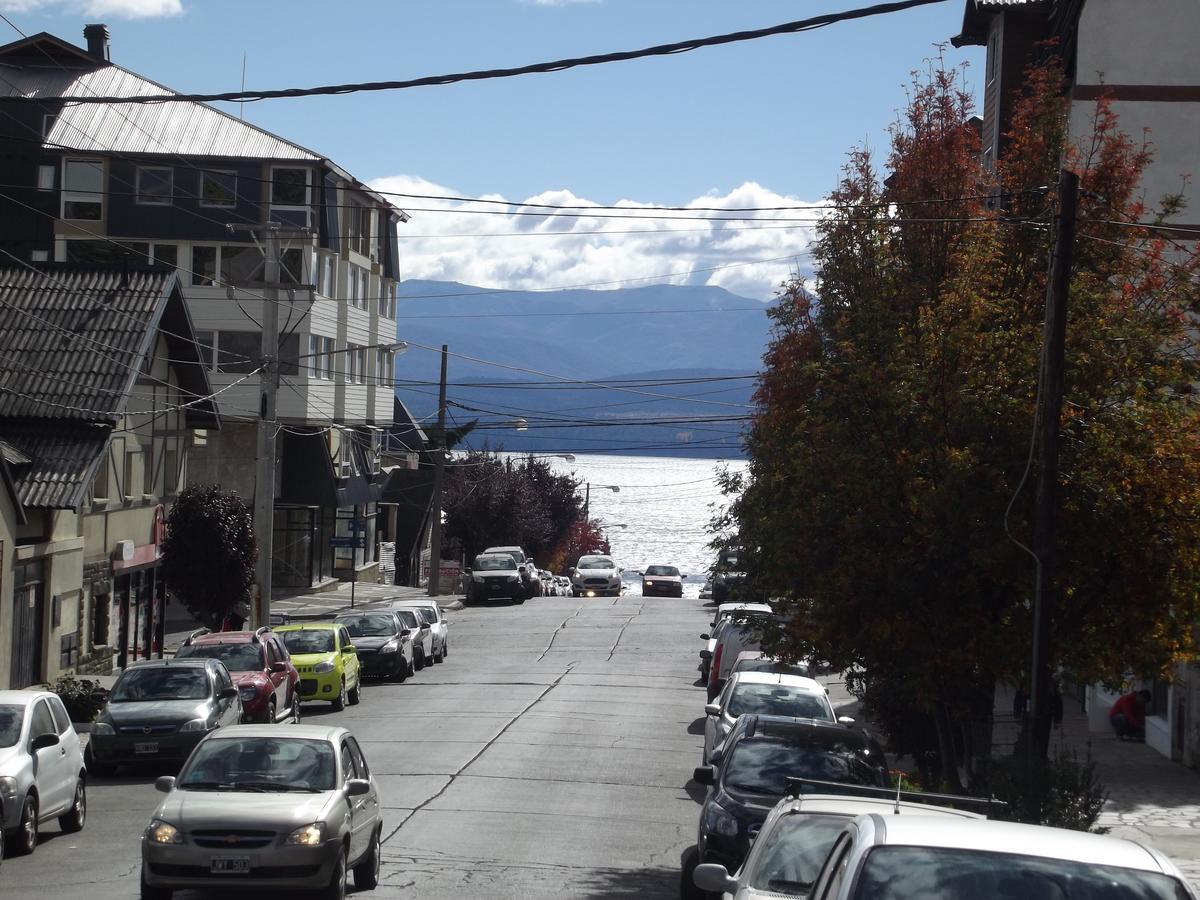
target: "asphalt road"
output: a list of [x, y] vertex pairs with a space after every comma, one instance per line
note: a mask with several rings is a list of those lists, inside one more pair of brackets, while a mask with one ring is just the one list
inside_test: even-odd
[[[697, 601], [627, 595], [618, 599], [535, 598], [520, 606], [473, 607], [450, 613], [450, 657], [403, 684], [368, 685], [360, 705], [335, 714], [319, 702], [304, 706], [306, 721], [343, 724], [359, 737], [380, 785], [386, 809], [382, 884], [371, 896], [522, 898], [677, 897], [681, 855], [694, 843], [701, 789], [689, 780], [701, 753], [704, 692], [695, 682], [699, 635], [711, 620], [712, 608]], [[44, 826], [43, 843], [31, 857], [6, 859], [0, 869], [0, 894], [6, 897], [100, 900], [138, 897], [139, 837], [159, 799], [152, 786], [156, 771], [123, 772], [89, 785], [89, 823], [79, 835], [60, 834], [55, 824]]]

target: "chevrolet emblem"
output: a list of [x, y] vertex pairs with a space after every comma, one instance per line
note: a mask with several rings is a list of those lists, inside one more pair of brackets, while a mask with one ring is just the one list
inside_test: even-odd
[[142, 730], [144, 734], [149, 734], [153, 731], [152, 730], [151, 726], [144, 726]]
[[225, 842], [228, 844], [236, 844], [240, 841], [238, 835], [234, 834], [230, 834], [225, 837]]

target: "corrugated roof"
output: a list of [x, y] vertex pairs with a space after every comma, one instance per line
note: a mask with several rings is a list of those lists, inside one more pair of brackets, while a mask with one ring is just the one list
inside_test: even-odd
[[1051, 5], [1055, 0], [966, 0], [961, 33], [950, 40], [955, 47], [986, 44], [987, 39], [988, 23], [990, 16], [1008, 9], [1033, 8]]
[[29, 464], [13, 467], [13, 476], [18, 500], [24, 507], [62, 509], [74, 509], [84, 502], [97, 466], [108, 445], [111, 429], [99, 425], [83, 423], [49, 422], [0, 423], [0, 437], [30, 460]]
[[[174, 154], [198, 156], [320, 161], [322, 156], [207, 105], [192, 101], [148, 104], [65, 104], [44, 142], [46, 146], [85, 152], [102, 152], [122, 154]], [[127, 97], [178, 93], [114, 64], [88, 70], [0, 65], [0, 96], [19, 96], [48, 101], [67, 95]]]

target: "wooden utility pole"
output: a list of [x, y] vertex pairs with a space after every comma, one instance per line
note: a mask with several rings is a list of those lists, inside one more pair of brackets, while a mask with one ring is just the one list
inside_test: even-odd
[[435, 454], [435, 463], [431, 510], [430, 572], [428, 588], [428, 596], [435, 597], [440, 594], [440, 564], [442, 537], [442, 495], [445, 459], [447, 451], [446, 442], [446, 406], [448, 345], [442, 345], [439, 393], [439, 400]]

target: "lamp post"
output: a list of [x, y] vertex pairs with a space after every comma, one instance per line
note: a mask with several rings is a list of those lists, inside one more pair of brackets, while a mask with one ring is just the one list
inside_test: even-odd
[[[588, 519], [590, 506], [590, 482], [586, 482], [585, 490], [584, 519], [585, 523]], [[620, 493], [620, 486], [616, 485], [597, 485], [598, 488], [608, 489], [616, 493]]]

